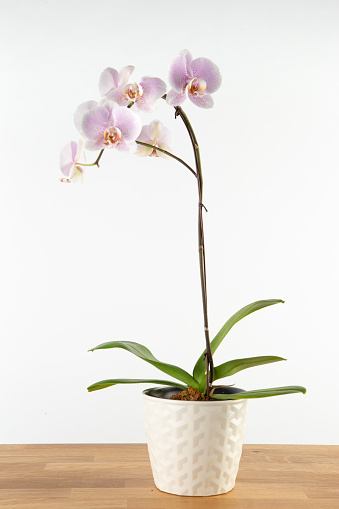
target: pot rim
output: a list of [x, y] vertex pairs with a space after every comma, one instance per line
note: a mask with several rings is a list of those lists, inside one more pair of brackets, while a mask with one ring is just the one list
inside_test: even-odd
[[142, 395], [145, 399], [163, 402], [166, 404], [182, 405], [193, 404], [198, 405], [198, 404], [211, 406], [217, 406], [225, 404], [231, 404], [233, 405], [242, 402], [247, 402], [247, 399], [236, 399], [214, 400], [210, 400], [206, 401], [202, 400], [195, 401], [179, 400], [174, 400], [167, 398], [159, 397], [152, 395], [146, 393], [156, 389], [163, 389], [165, 386], [157, 386], [155, 387], [151, 387], [142, 391]]

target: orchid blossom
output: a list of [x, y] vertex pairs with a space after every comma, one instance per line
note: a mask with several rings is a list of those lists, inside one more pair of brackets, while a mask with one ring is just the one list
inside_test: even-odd
[[74, 183], [83, 182], [83, 177], [84, 169], [78, 163], [81, 158], [85, 162], [84, 147], [84, 143], [82, 139], [80, 139], [78, 144], [73, 141], [69, 142], [62, 150], [60, 154], [60, 168], [65, 177], [60, 179], [61, 182], [68, 183]]
[[130, 76], [134, 69], [134, 66], [126, 66], [119, 72], [112, 68], [106, 68], [101, 74], [99, 82], [99, 90], [102, 96], [106, 96], [108, 100], [112, 100], [120, 106], [135, 105], [141, 111], [146, 111], [150, 112], [156, 110], [156, 101], [166, 93], [166, 85], [160, 78], [144, 76], [139, 83], [129, 82]]
[[173, 137], [169, 130], [158, 120], [154, 120], [148, 125], [144, 125], [138, 138], [136, 141], [146, 143], [153, 146], [153, 148], [144, 146], [142, 145], [138, 145], [137, 150], [137, 155], [142, 156], [160, 157], [167, 158], [171, 157], [160, 151], [157, 151], [156, 148], [159, 148], [171, 153], [173, 142]]
[[117, 106], [115, 108], [112, 101], [108, 101], [102, 105], [90, 110], [83, 115], [81, 126], [82, 132], [86, 140], [86, 148], [89, 150], [98, 150], [106, 148], [116, 148], [120, 150], [127, 151], [135, 149], [135, 141], [141, 130], [141, 122], [138, 116], [134, 112], [129, 109]]
[[170, 67], [169, 76], [169, 82], [173, 88], [167, 94], [167, 103], [173, 106], [177, 106], [183, 103], [186, 98], [186, 90], [190, 100], [196, 105], [203, 108], [209, 108], [213, 107], [214, 102], [211, 96], [221, 85], [222, 78], [218, 68], [213, 62], [206, 58], [198, 58], [192, 61], [192, 55], [187, 49], [180, 52], [179, 56], [175, 58]]

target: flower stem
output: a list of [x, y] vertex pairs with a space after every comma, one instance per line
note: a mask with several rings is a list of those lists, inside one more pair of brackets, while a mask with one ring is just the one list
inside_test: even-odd
[[197, 177], [197, 173], [184, 161], [178, 157], [171, 153], [165, 150], [147, 143], [141, 142], [136, 140], [136, 143], [140, 145], [152, 148], [165, 154], [175, 159], [189, 169], [192, 174], [196, 177]]
[[82, 166], [94, 166], [96, 165], [99, 169], [99, 162], [105, 149], [102, 149], [99, 154], [95, 162], [93, 163], [77, 163], [77, 165]]
[[202, 171], [199, 147], [194, 131], [188, 118], [180, 106], [175, 107], [175, 117], [180, 116], [189, 134], [194, 152], [195, 159], [199, 201], [198, 208], [198, 216], [199, 252], [200, 274], [202, 294], [204, 319], [204, 326], [206, 346], [205, 358], [206, 360], [206, 382], [207, 387], [206, 392], [207, 399], [209, 399], [210, 391], [213, 383], [214, 371], [213, 360], [210, 343], [208, 319], [207, 302], [206, 264], [205, 259], [205, 253], [204, 230], [202, 209], [205, 208], [202, 201], [203, 199], [203, 182]]

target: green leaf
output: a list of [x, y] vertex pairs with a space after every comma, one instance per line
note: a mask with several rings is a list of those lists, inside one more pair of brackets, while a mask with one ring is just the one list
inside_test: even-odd
[[238, 372], [248, 368], [257, 366], [276, 362], [281, 361], [286, 359], [280, 357], [274, 356], [259, 356], [257, 357], [253, 357], [237, 359], [226, 362], [220, 365], [215, 367], [214, 372], [214, 380], [230, 376]]
[[182, 385], [178, 383], [164, 380], [150, 379], [110, 379], [106, 380], [100, 381], [93, 384], [86, 389], [91, 392], [102, 389], [119, 384], [127, 384], [146, 383], [150, 383], [160, 385], [173, 386], [181, 388], [183, 390], [187, 390], [187, 386]]
[[306, 394], [306, 389], [301, 386], [287, 386], [283, 387], [277, 387], [273, 388], [263, 389], [254, 390], [231, 394], [213, 394], [212, 397], [214, 399], [227, 400], [261, 398], [287, 394], [298, 393]]
[[[214, 381], [225, 377], [230, 376], [240, 371], [248, 368], [275, 362], [281, 361], [286, 359], [280, 357], [274, 356], [261, 356], [257, 357], [253, 357], [232, 360], [224, 363], [214, 368]], [[200, 392], [205, 393], [206, 389], [206, 377], [204, 377], [201, 382], [199, 388]]]
[[117, 348], [121, 348], [126, 350], [159, 369], [161, 371], [175, 378], [196, 389], [199, 387], [199, 383], [187, 372], [181, 368], [171, 364], [164, 363], [156, 359], [150, 351], [149, 349], [139, 343], [127, 341], [114, 341], [101, 344], [90, 350], [91, 351], [103, 349]]
[[[220, 344], [227, 334], [235, 324], [243, 318], [256, 311], [265, 307], [273, 305], [279, 303], [284, 303], [284, 301], [279, 299], [273, 299], [269, 300], [265, 300], [257, 301], [246, 306], [241, 309], [236, 313], [227, 321], [214, 338], [211, 342], [211, 350], [213, 355]], [[194, 379], [201, 383], [204, 376], [205, 376], [206, 366], [204, 356], [205, 350], [196, 363], [194, 368], [193, 375]]]

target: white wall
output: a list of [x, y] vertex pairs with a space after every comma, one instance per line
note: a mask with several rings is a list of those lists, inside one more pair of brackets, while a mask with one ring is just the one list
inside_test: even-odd
[[[254, 300], [283, 297], [287, 303], [259, 311], [235, 326], [215, 356], [216, 363], [243, 356], [278, 355], [288, 358], [288, 362], [255, 368], [235, 375], [229, 382], [248, 389], [296, 384], [305, 385], [309, 393], [250, 401], [246, 443], [291, 443], [338, 444], [338, 303], [339, 263], [338, 198], [339, 184], [338, 161], [338, 54], [339, 3], [334, 0], [224, 0], [185, 2], [180, 1], [112, 2], [76, 1], [20, 1], [3, 3], [0, 32], [2, 52], [1, 105], [1, 175], [0, 196], [1, 218], [1, 398], [0, 441], [5, 443], [144, 442], [140, 391], [147, 386], [122, 386], [88, 394], [85, 387], [98, 380], [115, 377], [159, 377], [159, 371], [124, 351], [115, 350], [87, 353], [88, 349], [103, 341], [123, 339], [145, 343], [158, 358], [190, 370], [204, 346], [197, 252], [196, 188], [193, 176], [176, 162], [152, 158], [140, 159], [112, 151], [103, 155], [101, 169], [88, 169], [84, 186], [64, 185], [59, 182], [59, 149], [77, 135], [72, 119], [75, 108], [82, 101], [98, 98], [97, 81], [103, 68], [136, 65], [135, 78], [154, 74], [166, 80], [168, 65], [181, 49], [190, 48], [194, 57], [205, 56], [218, 63], [224, 78], [212, 110], [201, 110], [188, 103], [184, 105], [200, 142], [205, 182], [206, 240], [210, 322], [212, 337], [231, 314]], [[176, 135], [176, 154], [194, 164], [186, 131], [164, 102], [155, 115], [142, 115], [145, 123], [159, 117]]]

